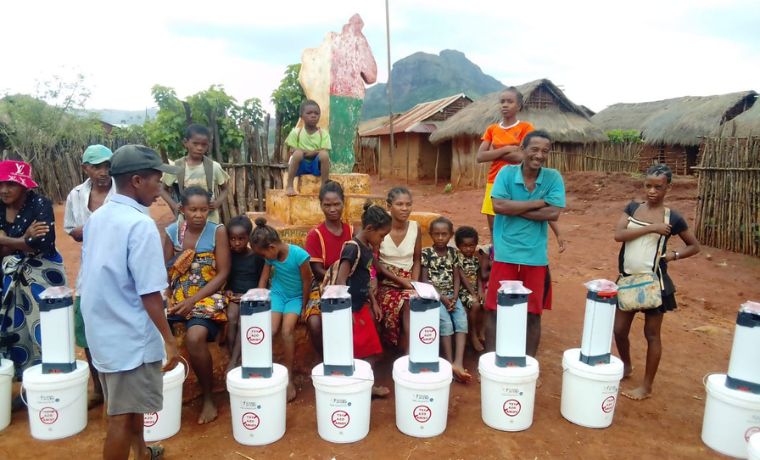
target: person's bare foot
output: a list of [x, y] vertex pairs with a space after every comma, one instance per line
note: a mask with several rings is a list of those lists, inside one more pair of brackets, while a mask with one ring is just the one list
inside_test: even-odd
[[217, 418], [217, 409], [212, 399], [210, 398], [204, 398], [202, 409], [198, 419], [198, 425], [206, 424], [211, 422]]
[[481, 352], [484, 351], [484, 347], [482, 342], [479, 339], [479, 338], [474, 335], [472, 335], [470, 340], [472, 348], [477, 352]]
[[104, 397], [102, 393], [94, 393], [89, 397], [88, 402], [88, 410], [89, 410], [103, 404], [104, 400]]
[[624, 365], [624, 373], [622, 379], [626, 379], [630, 377], [632, 375], [634, 368], [632, 365]]
[[297, 194], [297, 192], [295, 191], [293, 186], [288, 186], [286, 189], [286, 195], [289, 196], [296, 196]]
[[642, 386], [635, 388], [635, 389], [622, 392], [623, 396], [633, 400], [642, 400], [646, 399], [650, 397], [652, 393], [651, 388], [648, 388], [642, 385]]
[[387, 397], [390, 393], [390, 389], [384, 386], [377, 385], [372, 387], [372, 396], [374, 397], [383, 398]]
[[452, 368], [455, 380], [460, 383], [469, 383], [472, 379], [472, 375], [465, 369], [457, 365], [453, 365]]
[[287, 401], [290, 402], [296, 399], [296, 389], [295, 385], [291, 382], [288, 384], [287, 391]]

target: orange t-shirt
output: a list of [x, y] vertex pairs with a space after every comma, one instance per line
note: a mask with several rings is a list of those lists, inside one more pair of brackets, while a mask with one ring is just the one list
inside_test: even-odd
[[[519, 121], [507, 128], [503, 128], [500, 123], [493, 124], [488, 127], [482, 137], [482, 141], [487, 141], [491, 143], [491, 149], [499, 148], [509, 145], [520, 145], [524, 137], [530, 132], [535, 129], [531, 123]], [[511, 164], [519, 164], [500, 159], [492, 161], [488, 174], [487, 183], [494, 183], [497, 174], [503, 166]]]

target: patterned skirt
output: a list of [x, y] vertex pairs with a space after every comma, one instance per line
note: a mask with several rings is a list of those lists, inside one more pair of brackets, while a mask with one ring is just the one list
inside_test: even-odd
[[[388, 343], [398, 347], [400, 337], [402, 333], [401, 328], [401, 312], [404, 302], [409, 300], [410, 296], [414, 291], [405, 289], [388, 279], [382, 279], [379, 284], [377, 291], [377, 300], [382, 312], [382, 331], [383, 339]], [[384, 267], [400, 278], [411, 279], [411, 272], [391, 265], [386, 265]]]

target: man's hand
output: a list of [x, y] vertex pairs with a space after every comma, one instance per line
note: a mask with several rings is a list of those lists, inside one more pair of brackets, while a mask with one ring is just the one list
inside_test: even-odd
[[175, 337], [171, 337], [169, 340], [165, 340], [165, 344], [166, 362], [162, 368], [162, 372], [167, 372], [175, 368], [179, 362], [180, 357], [176, 343]]
[[76, 241], [78, 242], [82, 242], [83, 240], [83, 226], [80, 226], [75, 228], [71, 231], [69, 235]]

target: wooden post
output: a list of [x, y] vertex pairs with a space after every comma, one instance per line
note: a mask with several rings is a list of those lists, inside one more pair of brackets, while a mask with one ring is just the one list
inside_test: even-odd
[[440, 147], [440, 143], [437, 147], [436, 156], [434, 178], [435, 176], [434, 183], [436, 187], [438, 184], [438, 171], [439, 165]]

